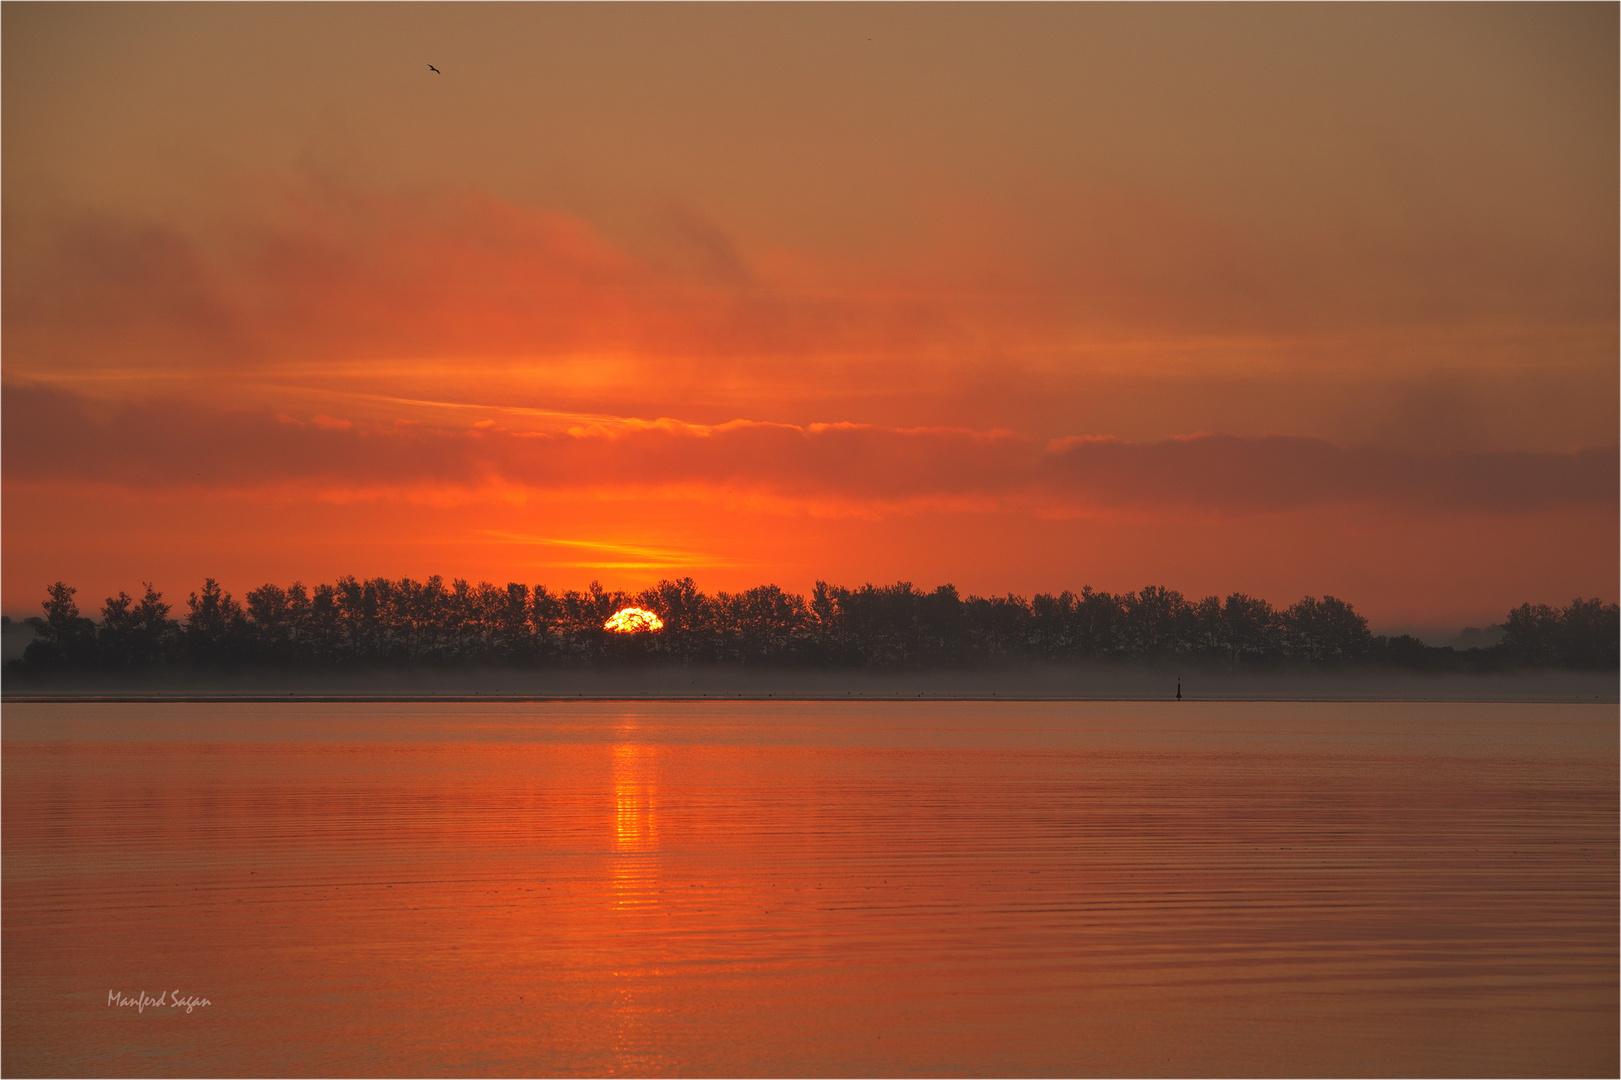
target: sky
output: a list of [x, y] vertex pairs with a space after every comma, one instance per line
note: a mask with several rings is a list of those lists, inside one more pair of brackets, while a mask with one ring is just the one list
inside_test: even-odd
[[3, 97], [3, 609], [30, 615], [52, 580], [76, 585], [84, 609], [150, 580], [179, 608], [207, 576], [234, 590], [357, 574], [629, 589], [691, 575], [704, 590], [906, 581], [984, 595], [1167, 586], [1193, 597], [1242, 591], [1282, 605], [1325, 592], [1350, 601], [1380, 629], [1488, 625], [1516, 604], [1618, 596], [1618, 8], [1615, 4], [1265, 5], [3, 4]]

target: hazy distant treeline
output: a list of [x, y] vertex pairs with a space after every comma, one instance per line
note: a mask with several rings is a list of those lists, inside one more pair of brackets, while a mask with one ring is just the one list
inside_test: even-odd
[[[1462, 651], [1431, 647], [1411, 637], [1375, 637], [1350, 604], [1330, 596], [1308, 597], [1282, 610], [1242, 593], [1193, 601], [1158, 586], [1118, 595], [1086, 589], [1052, 595], [963, 598], [949, 584], [925, 593], [906, 583], [850, 589], [818, 582], [809, 598], [766, 585], [738, 593], [704, 594], [688, 579], [668, 581], [635, 595], [600, 588], [555, 593], [542, 586], [445, 583], [437, 576], [426, 581], [343, 578], [332, 584], [258, 587], [238, 601], [211, 579], [188, 598], [182, 620], [149, 584], [139, 599], [121, 592], [102, 605], [99, 623], [81, 615], [70, 586], [52, 585], [20, 666], [25, 671], [64, 667], [287, 666], [446, 664], [536, 665], [653, 662], [683, 664], [809, 664], [868, 667], [918, 667], [1014, 661], [1149, 660], [1180, 658], [1233, 665], [1381, 663], [1455, 669], [1543, 666], [1613, 669], [1618, 660], [1618, 605], [1579, 599], [1562, 609], [1526, 604], [1507, 614], [1500, 644]], [[665, 621], [662, 632], [635, 635], [610, 634], [602, 625], [616, 610], [633, 605], [653, 610]]]

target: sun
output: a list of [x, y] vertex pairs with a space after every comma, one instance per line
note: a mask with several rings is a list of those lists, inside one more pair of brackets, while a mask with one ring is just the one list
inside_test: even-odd
[[663, 620], [654, 612], [638, 607], [626, 607], [617, 612], [605, 622], [604, 628], [610, 632], [630, 634], [660, 631], [663, 626]]

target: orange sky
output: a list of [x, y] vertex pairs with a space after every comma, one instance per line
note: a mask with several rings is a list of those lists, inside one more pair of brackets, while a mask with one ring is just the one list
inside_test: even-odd
[[1283, 603], [1327, 591], [1351, 600], [1380, 627], [1480, 625], [1520, 602], [1617, 595], [1617, 11], [1613, 5], [1267, 6], [3, 5], [4, 19], [4, 610], [26, 615], [53, 579], [78, 584], [85, 606], [151, 579], [177, 603], [208, 574], [234, 589], [355, 573], [634, 587], [689, 574], [707, 589], [905, 580], [981, 593], [1165, 585], [1198, 595], [1243, 590]]

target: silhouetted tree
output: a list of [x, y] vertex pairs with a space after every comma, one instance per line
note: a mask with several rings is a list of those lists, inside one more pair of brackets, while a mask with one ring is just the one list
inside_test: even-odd
[[1616, 604], [1606, 605], [1597, 599], [1585, 600], [1577, 598], [1562, 610], [1545, 605], [1523, 604], [1511, 611], [1505, 624], [1505, 634], [1500, 648], [1512, 663], [1527, 666], [1559, 666], [1583, 668], [1611, 668], [1618, 664], [1618, 631], [1621, 627], [1621, 611]]
[[1348, 603], [1326, 595], [1320, 600], [1307, 596], [1280, 614], [1283, 647], [1288, 658], [1320, 663], [1363, 659], [1368, 653], [1372, 641], [1365, 617], [1356, 614]]
[[537, 654], [544, 659], [563, 655], [566, 651], [564, 637], [564, 614], [561, 598], [550, 592], [544, 585], [536, 585], [531, 592], [529, 608], [529, 623], [535, 636]]
[[248, 637], [256, 656], [271, 662], [285, 662], [292, 659], [296, 630], [293, 611], [288, 591], [272, 584], [266, 584], [245, 594], [246, 614], [249, 621]]
[[1074, 615], [1074, 635], [1078, 654], [1089, 658], [1110, 659], [1124, 655], [1127, 648], [1125, 625], [1125, 608], [1120, 598], [1107, 592], [1095, 592], [1087, 585], [1077, 597]]
[[708, 598], [698, 590], [692, 578], [688, 577], [676, 581], [662, 580], [636, 597], [639, 605], [658, 614], [664, 622], [664, 628], [655, 646], [660, 654], [677, 663], [689, 664], [711, 659], [717, 648]]
[[[1493, 666], [1489, 658], [1473, 656], [1466, 659], [1450, 647], [1429, 645], [1410, 634], [1390, 637], [1378, 636], [1371, 640], [1368, 657], [1379, 662], [1425, 671], [1487, 670]], [[1471, 650], [1478, 655], [1484, 650]]]
[[178, 624], [170, 618], [171, 606], [165, 602], [150, 582], [145, 582], [143, 598], [135, 609], [132, 633], [132, 657], [135, 664], [154, 665], [164, 663], [178, 644], [179, 634]]
[[1516, 662], [1532, 666], [1551, 665], [1559, 662], [1562, 650], [1559, 612], [1546, 605], [1525, 603], [1512, 610], [1505, 623], [1505, 635], [1502, 647]]
[[1272, 607], [1265, 600], [1254, 598], [1242, 593], [1233, 593], [1222, 603], [1218, 644], [1232, 663], [1254, 662], [1276, 654], [1280, 627]]
[[[703, 594], [690, 578], [661, 582], [634, 598], [592, 582], [586, 590], [558, 593], [526, 584], [377, 578], [365, 581], [349, 576], [317, 587], [264, 585], [250, 591], [240, 605], [211, 578], [190, 598], [183, 630], [149, 582], [140, 602], [121, 591], [102, 605], [100, 627], [79, 615], [72, 588], [59, 581], [50, 587], [22, 666], [34, 670], [73, 664], [117, 667], [167, 663], [221, 664], [616, 663], [636, 662], [757, 664], [816, 663], [880, 667], [916, 667], [1027, 660], [1055, 661], [1194, 658], [1231, 664], [1380, 662], [1436, 670], [1484, 670], [1508, 665], [1616, 668], [1621, 617], [1616, 605], [1578, 598], [1564, 609], [1525, 604], [1509, 614], [1500, 646], [1459, 651], [1429, 646], [1410, 637], [1371, 637], [1365, 619], [1334, 596], [1306, 597], [1283, 611], [1242, 593], [1188, 602], [1180, 593], [1153, 585], [1122, 596], [1085, 588], [1078, 593], [963, 597], [949, 584], [925, 593], [908, 582], [850, 589], [818, 581], [809, 599], [767, 584], [738, 593]], [[633, 602], [659, 613], [665, 626], [659, 634], [613, 635], [602, 626], [610, 615]]]
[[25, 649], [22, 659], [30, 667], [45, 668], [94, 664], [96, 657], [95, 625], [91, 620], [81, 617], [74, 596], [77, 590], [59, 580], [47, 588], [47, 599], [42, 602], [44, 617], [32, 617], [25, 621], [34, 629], [36, 635]]
[[1005, 660], [1026, 655], [1031, 645], [1033, 634], [1030, 608], [1022, 597], [1009, 594], [1001, 597], [984, 598], [971, 596], [963, 604], [967, 651], [979, 658], [990, 660]]
[[214, 665], [234, 663], [241, 658], [246, 619], [241, 607], [229, 593], [223, 591], [215, 579], [206, 578], [201, 593], [191, 593], [188, 599], [188, 616], [184, 632], [187, 657], [193, 663]]
[[135, 616], [133, 610], [134, 600], [122, 590], [114, 597], [107, 598], [101, 612], [102, 620], [96, 636], [98, 658], [103, 665], [118, 667], [129, 666], [132, 662], [131, 638]]
[[1184, 654], [1189, 651], [1191, 613], [1181, 593], [1154, 586], [1148, 586], [1136, 593], [1126, 594], [1123, 605], [1123, 628], [1127, 655], [1137, 659]]
[[1604, 604], [1598, 598], [1585, 599], [1576, 598], [1561, 612], [1560, 623], [1561, 662], [1570, 667], [1599, 669], [1614, 667], [1618, 661], [1618, 633], [1621, 629], [1621, 609], [1615, 604]]
[[626, 645], [624, 639], [605, 630], [603, 625], [613, 613], [629, 604], [629, 597], [622, 592], [609, 593], [594, 579], [584, 592], [570, 590], [562, 594], [559, 603], [566, 655], [573, 659], [588, 661], [602, 658], [613, 643], [619, 645], [621, 653], [642, 657], [649, 649], [648, 643], [641, 641]]

